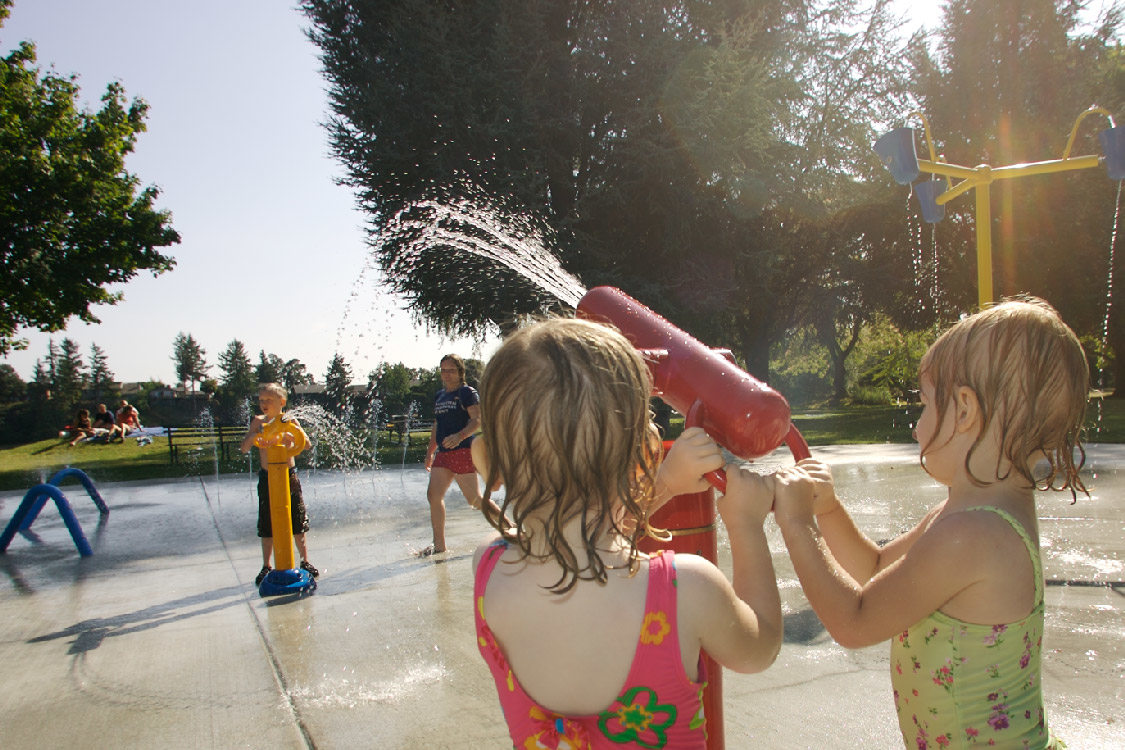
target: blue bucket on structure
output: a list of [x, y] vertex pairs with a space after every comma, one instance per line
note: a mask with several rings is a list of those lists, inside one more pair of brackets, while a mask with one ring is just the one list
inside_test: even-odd
[[934, 179], [920, 182], [912, 187], [919, 200], [923, 220], [928, 223], [938, 223], [945, 217], [945, 207], [936, 203], [936, 198], [945, 191], [945, 183], [941, 180]]
[[1113, 180], [1120, 180], [1125, 179], [1125, 126], [1117, 126], [1102, 131], [1098, 136], [1104, 154], [1105, 164], [1109, 178]]
[[890, 131], [879, 138], [875, 143], [873, 148], [897, 183], [901, 185], [907, 185], [914, 181], [920, 174], [916, 153], [913, 128], [901, 127]]

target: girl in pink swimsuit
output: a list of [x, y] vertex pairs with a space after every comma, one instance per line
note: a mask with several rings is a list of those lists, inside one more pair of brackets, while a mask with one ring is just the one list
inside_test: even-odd
[[1004, 302], [958, 322], [931, 347], [919, 366], [923, 412], [915, 428], [925, 470], [948, 489], [948, 495], [911, 530], [880, 548], [857, 529], [834, 492], [828, 467], [811, 460], [777, 474], [775, 514], [807, 598], [829, 632], [841, 644], [854, 649], [891, 639], [891, 678], [903, 741], [909, 748], [1039, 748], [1056, 747], [1043, 711], [1040, 671], [1044, 617], [1043, 586], [1034, 490], [1086, 491], [1078, 472], [1083, 458], [1079, 440], [1087, 401], [1088, 366], [1078, 339], [1049, 305], [1037, 299]]
[[762, 524], [771, 509], [772, 481], [729, 464], [728, 491], [719, 506], [731, 540], [734, 585], [711, 563], [694, 555], [663, 553], [648, 558], [637, 550], [637, 540], [651, 530], [646, 520], [666, 499], [707, 488], [702, 474], [722, 466], [722, 451], [699, 429], [686, 430], [658, 468], [661, 444], [648, 409], [650, 373], [636, 350], [616, 330], [587, 321], [555, 319], [530, 325], [509, 337], [488, 364], [481, 385], [482, 438], [473, 443], [474, 463], [486, 479], [486, 499], [503, 482], [502, 514], [514, 523], [494, 522], [500, 537], [480, 547], [475, 554], [475, 614], [479, 648], [492, 673], [515, 748], [705, 748], [706, 726], [700, 696], [707, 677], [701, 666], [701, 649], [725, 666], [740, 672], [758, 672], [773, 663], [781, 644], [782, 624], [779, 596]]

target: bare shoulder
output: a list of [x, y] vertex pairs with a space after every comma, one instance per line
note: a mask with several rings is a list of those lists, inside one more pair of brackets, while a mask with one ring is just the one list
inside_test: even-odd
[[676, 553], [674, 557], [674, 563], [678, 578], [682, 579], [686, 576], [709, 576], [713, 574], [723, 575], [713, 563], [699, 555], [687, 553]]
[[501, 541], [501, 537], [496, 535], [479, 545], [474, 552], [473, 558], [472, 569], [475, 574], [486, 551], [495, 544]]
[[721, 570], [713, 563], [698, 555], [682, 553], [674, 557], [677, 580], [677, 595], [683, 599], [685, 603], [704, 607], [715, 601], [717, 597], [725, 598], [727, 592], [732, 590], [731, 585]]
[[987, 578], [988, 572], [1006, 569], [1016, 559], [1026, 558], [1022, 539], [1004, 518], [994, 513], [982, 510], [954, 511], [937, 516], [920, 537], [913, 552], [919, 555], [931, 555], [939, 566], [947, 568], [947, 573], [973, 573], [967, 576], [972, 579]]
[[948, 615], [972, 622], [1011, 622], [1025, 616], [1035, 604], [1036, 589], [1033, 561], [1020, 534], [1004, 517], [986, 510], [967, 510], [949, 514], [937, 519], [923, 541], [930, 554], [932, 575], [943, 577], [947, 584], [947, 599], [938, 606]]
[[1018, 533], [1005, 518], [998, 514], [982, 508], [975, 508], [946, 513], [935, 518], [927, 531], [931, 539], [963, 547], [976, 547], [993, 548], [1005, 546], [1005, 542], [1023, 544]]

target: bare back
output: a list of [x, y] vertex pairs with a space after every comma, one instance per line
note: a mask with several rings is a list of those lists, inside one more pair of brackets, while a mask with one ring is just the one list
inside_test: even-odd
[[[553, 594], [548, 588], [557, 582], [560, 570], [555, 564], [518, 562], [520, 553], [509, 548], [493, 572], [486, 589], [484, 613], [519, 682], [530, 697], [544, 707], [564, 715], [594, 715], [610, 706], [620, 693], [628, 677], [643, 623], [649, 578], [649, 561], [643, 559], [638, 573], [630, 578], [627, 570], [611, 570], [605, 585], [583, 580], [566, 594]], [[687, 678], [696, 681], [699, 655], [698, 635], [680, 630], [680, 649]]]

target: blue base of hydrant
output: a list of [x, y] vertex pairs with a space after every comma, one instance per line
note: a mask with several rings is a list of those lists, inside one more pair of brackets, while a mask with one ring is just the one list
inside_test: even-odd
[[316, 589], [316, 583], [308, 571], [301, 569], [287, 569], [285, 570], [271, 570], [263, 580], [259, 587], [259, 593], [261, 597], [286, 595], [287, 594], [298, 594]]

